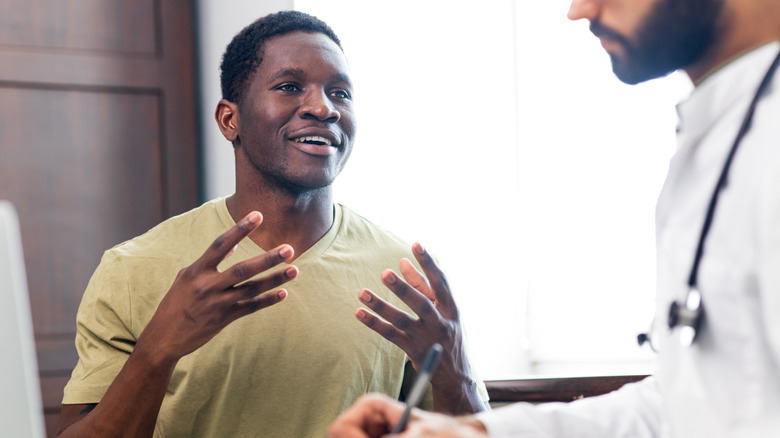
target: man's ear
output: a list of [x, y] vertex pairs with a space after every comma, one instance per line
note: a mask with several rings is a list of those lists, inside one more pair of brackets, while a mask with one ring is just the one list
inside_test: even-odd
[[218, 103], [215, 112], [215, 118], [220, 130], [225, 138], [233, 144], [239, 140], [238, 136], [240, 121], [237, 104], [222, 98]]

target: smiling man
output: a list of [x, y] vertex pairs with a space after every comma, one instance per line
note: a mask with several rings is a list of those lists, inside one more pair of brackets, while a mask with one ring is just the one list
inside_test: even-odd
[[[657, 276], [656, 315], [652, 331], [639, 339], [649, 340], [658, 354], [657, 374], [606, 395], [571, 402], [537, 405], [522, 403], [459, 419], [418, 411], [401, 437], [615, 437], [756, 438], [780, 436], [780, 213], [780, 3], [776, 0], [573, 0], [568, 18], [586, 20], [611, 58], [614, 72], [622, 81], [634, 84], [682, 69], [696, 85], [690, 96], [679, 105], [678, 149], [673, 159], [656, 208]], [[379, 394], [364, 397], [334, 422], [330, 430], [332, 438], [383, 437], [400, 419], [403, 406]]]
[[[77, 347], [80, 359], [64, 392], [58, 436], [273, 437], [323, 437], [331, 421], [363, 393], [375, 391], [397, 398], [406, 391], [403, 382], [414, 373], [407, 363], [415, 362], [399, 348], [366, 328], [353, 316], [359, 290], [367, 286], [381, 291], [383, 271], [413, 256], [409, 245], [333, 201], [332, 186], [352, 151], [356, 127], [349, 69], [337, 37], [325, 23], [304, 13], [287, 11], [263, 17], [240, 32], [228, 46], [221, 64], [223, 97], [214, 114], [222, 134], [234, 145], [237, 191], [231, 196], [210, 201], [106, 252], [85, 293], [78, 314]], [[482, 403], [449, 407], [463, 399], [480, 399], [473, 376], [460, 374], [449, 378], [454, 385], [428, 392], [427, 407], [465, 413], [483, 409]], [[378, 295], [401, 310], [410, 309], [390, 291]]]

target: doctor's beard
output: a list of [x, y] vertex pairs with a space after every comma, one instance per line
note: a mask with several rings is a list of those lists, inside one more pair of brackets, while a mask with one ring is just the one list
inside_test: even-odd
[[658, 0], [639, 27], [634, 42], [610, 29], [603, 27], [597, 20], [591, 23], [590, 30], [597, 36], [607, 36], [621, 43], [626, 51], [622, 56], [610, 54], [614, 74], [624, 83], [633, 84], [668, 75], [678, 69], [685, 68], [702, 58], [717, 42], [718, 29], [722, 20], [723, 0]]

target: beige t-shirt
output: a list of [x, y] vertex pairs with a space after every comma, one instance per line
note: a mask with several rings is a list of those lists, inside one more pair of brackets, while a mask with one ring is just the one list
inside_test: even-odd
[[[397, 269], [400, 258], [414, 259], [409, 245], [342, 206], [336, 204], [334, 227], [317, 243], [293, 262], [300, 270], [299, 277], [284, 286], [289, 292], [287, 300], [232, 323], [203, 347], [178, 361], [157, 420], [155, 436], [176, 437], [325, 437], [328, 424], [362, 394], [375, 391], [397, 398], [400, 392], [406, 355], [398, 348], [358, 322], [353, 313], [361, 304], [356, 297], [359, 290], [367, 287], [397, 306], [409, 309], [380, 282], [380, 273], [387, 268]], [[198, 258], [215, 238], [234, 225], [223, 199], [216, 199], [182, 215], [167, 220], [145, 234], [108, 250], [90, 281], [78, 311], [76, 344], [80, 359], [64, 391], [63, 404], [98, 403], [132, 351], [136, 341], [179, 271]], [[221, 269], [264, 252], [249, 239], [243, 239], [232, 256], [223, 262]], [[429, 390], [424, 407], [432, 404]]]

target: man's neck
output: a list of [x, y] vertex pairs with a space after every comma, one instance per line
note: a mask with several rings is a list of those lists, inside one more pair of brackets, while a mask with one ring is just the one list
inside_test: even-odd
[[705, 65], [692, 66], [684, 70], [695, 86], [699, 86], [702, 82], [715, 73], [739, 58], [755, 49], [780, 38], [780, 36], [777, 38], [772, 38], [757, 43], [739, 50], [731, 51], [728, 56], [723, 56], [716, 61]]
[[240, 189], [226, 200], [228, 211], [236, 222], [252, 211], [259, 211], [263, 216], [263, 223], [249, 237], [259, 246], [265, 250], [270, 250], [283, 243], [293, 245], [296, 257], [310, 248], [326, 234], [333, 224], [334, 216], [332, 191], [330, 186], [315, 191], [297, 192], [278, 188], [259, 190]]
[[780, 28], [777, 24], [780, 20], [780, 5], [771, 4], [771, 7], [759, 2], [743, 2], [737, 8], [733, 7], [725, 11], [718, 38], [714, 45], [702, 59], [684, 69], [686, 73], [694, 84], [698, 86], [705, 78], [744, 54], [765, 44], [780, 39]]

